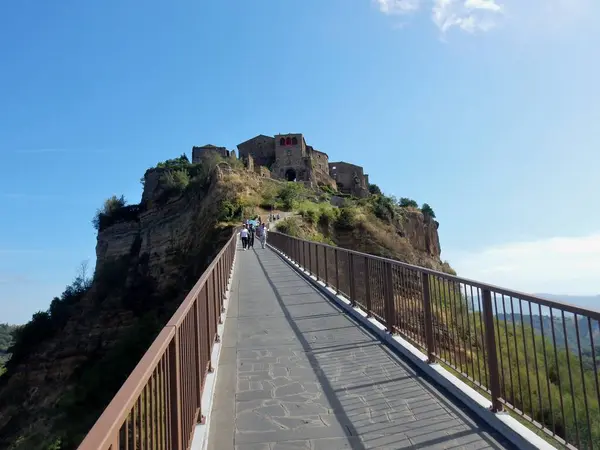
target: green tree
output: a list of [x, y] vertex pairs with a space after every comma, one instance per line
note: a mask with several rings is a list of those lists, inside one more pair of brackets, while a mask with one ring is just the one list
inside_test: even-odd
[[373, 203], [373, 211], [376, 216], [380, 219], [387, 221], [393, 220], [396, 216], [396, 205], [392, 198], [385, 196], [381, 195], [375, 197]]
[[369, 184], [368, 188], [370, 193], [376, 195], [382, 195], [382, 192], [378, 185], [374, 184]]
[[179, 169], [175, 170], [170, 170], [161, 176], [161, 181], [167, 190], [171, 191], [182, 192], [186, 189], [190, 182], [190, 177], [188, 171], [185, 169]]
[[304, 187], [299, 183], [291, 182], [287, 182], [283, 187], [278, 193], [278, 197], [281, 201], [285, 210], [292, 210], [299, 199]]
[[405, 207], [403, 208], [409, 207], [418, 208], [418, 206], [417, 202], [409, 198], [401, 197], [398, 203], [400, 207]]
[[429, 204], [425, 203], [424, 203], [421, 208], [421, 210], [423, 213], [423, 214], [428, 216], [432, 218], [435, 218], [436, 216], [433, 210]]
[[97, 210], [92, 222], [95, 229], [99, 230], [101, 221], [103, 216], [109, 217], [122, 208], [126, 206], [127, 203], [123, 195], [118, 197], [114, 195], [109, 198], [105, 200], [101, 208]]
[[158, 163], [156, 167], [159, 168], [164, 168], [174, 170], [186, 169], [190, 164], [188, 157], [183, 153], [180, 157], [166, 160], [166, 161]]

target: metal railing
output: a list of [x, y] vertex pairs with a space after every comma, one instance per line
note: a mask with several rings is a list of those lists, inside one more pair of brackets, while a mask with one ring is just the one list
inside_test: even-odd
[[480, 390], [491, 400], [493, 412], [507, 408], [566, 447], [600, 449], [600, 312], [520, 293], [393, 260], [299, 239], [272, 231], [269, 235], [269, 243], [326, 284], [384, 324], [389, 331], [397, 333], [424, 351], [430, 362], [440, 362], [456, 372], [471, 386]]
[[238, 232], [235, 232], [200, 278], [142, 358], [80, 445], [78, 450], [112, 450], [161, 449], [178, 450], [187, 449], [191, 444], [195, 425], [204, 419], [201, 403], [202, 394], [207, 373], [212, 371], [211, 358], [213, 344], [219, 341], [217, 326], [221, 322], [224, 299], [233, 265]]

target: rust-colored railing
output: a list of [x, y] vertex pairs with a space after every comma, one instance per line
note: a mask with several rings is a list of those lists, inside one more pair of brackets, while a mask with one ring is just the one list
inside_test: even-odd
[[320, 280], [348, 298], [351, 302], [424, 351], [432, 363], [438, 361], [461, 375], [465, 381], [488, 396], [494, 411], [508, 409], [568, 447], [600, 449], [600, 312], [552, 301], [388, 259], [299, 239], [272, 231], [269, 235], [269, 243]]
[[203, 274], [158, 336], [80, 445], [78, 450], [136, 450], [140, 449], [165, 450], [181, 450], [189, 448], [196, 423], [202, 423], [204, 417], [201, 408], [201, 398], [207, 373], [212, 371], [211, 356], [214, 342], [218, 342], [217, 326], [222, 320], [223, 302], [232, 270], [237, 240], [236, 231]]

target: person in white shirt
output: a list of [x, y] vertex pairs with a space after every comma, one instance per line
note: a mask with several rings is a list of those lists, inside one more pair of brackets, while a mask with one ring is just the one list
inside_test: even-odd
[[256, 229], [256, 234], [259, 239], [261, 243], [261, 247], [264, 249], [266, 245], [267, 233], [267, 228], [264, 222], [258, 227], [257, 231]]
[[240, 235], [242, 242], [243, 250], [245, 251], [247, 247], [248, 243], [248, 236], [249, 234], [248, 229], [246, 224], [243, 225], [245, 226], [241, 229], [240, 234]]

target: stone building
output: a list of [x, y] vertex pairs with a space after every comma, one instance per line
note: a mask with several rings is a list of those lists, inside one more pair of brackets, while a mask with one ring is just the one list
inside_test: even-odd
[[196, 164], [197, 163], [201, 162], [202, 156], [208, 152], [212, 152], [217, 154], [225, 158], [234, 157], [232, 158], [236, 158], [235, 151], [230, 151], [223, 147], [218, 147], [210, 144], [199, 147], [195, 145], [192, 149], [192, 163]]
[[264, 166], [270, 169], [275, 161], [275, 139], [272, 137], [263, 135], [259, 135], [238, 145], [237, 145], [239, 157], [245, 161], [250, 154], [254, 159], [255, 163], [260, 166]]
[[365, 197], [370, 196], [368, 175], [364, 173], [363, 167], [344, 162], [334, 162], [329, 164], [329, 175], [335, 180], [338, 190], [343, 193], [352, 195], [356, 197]]
[[302, 134], [279, 134], [272, 137], [260, 135], [242, 143], [237, 146], [240, 158], [247, 162], [251, 156], [254, 161], [254, 166], [260, 166], [269, 168], [271, 177], [291, 181], [302, 182], [310, 186], [327, 185], [335, 188], [335, 182], [329, 175], [328, 157], [326, 153], [316, 150], [311, 146], [307, 145]]

